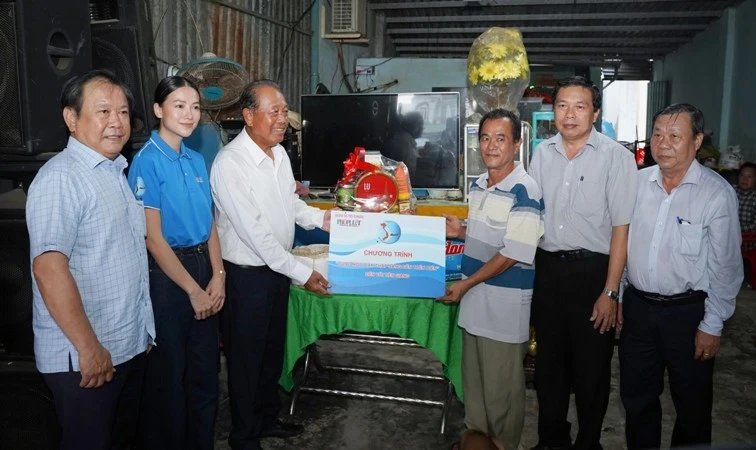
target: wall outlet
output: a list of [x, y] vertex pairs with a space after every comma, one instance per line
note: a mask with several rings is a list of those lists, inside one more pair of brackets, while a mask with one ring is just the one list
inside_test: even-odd
[[374, 75], [375, 73], [375, 66], [357, 66], [355, 71], [357, 75]]

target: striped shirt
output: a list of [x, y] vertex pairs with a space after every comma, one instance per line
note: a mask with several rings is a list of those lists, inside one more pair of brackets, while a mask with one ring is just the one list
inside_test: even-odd
[[543, 203], [540, 190], [535, 182], [525, 171], [518, 162], [514, 171], [496, 185], [487, 188], [488, 172], [482, 175], [471, 185], [465, 247], [462, 263], [463, 279], [471, 276], [498, 253], [518, 262], [507, 270], [473, 287], [465, 295], [460, 305], [459, 325], [471, 334], [507, 343], [521, 343], [527, 341], [529, 336], [530, 306], [533, 289], [535, 268], [533, 264], [535, 252], [544, 230], [543, 215]]
[[[122, 363], [145, 351], [155, 332], [154, 321], [149, 294], [144, 211], [130, 190], [123, 172], [128, 163], [122, 155], [112, 161], [70, 137], [66, 148], [43, 166], [30, 186], [26, 210], [26, 219], [29, 232], [31, 260], [46, 252], [55, 251], [63, 254], [69, 259], [69, 269], [77, 285], [85, 312], [100, 343], [110, 352], [113, 365]], [[74, 371], [79, 371], [78, 353], [47, 310], [35, 279], [33, 285], [33, 322], [36, 364], [41, 373], [68, 372], [69, 358]]]

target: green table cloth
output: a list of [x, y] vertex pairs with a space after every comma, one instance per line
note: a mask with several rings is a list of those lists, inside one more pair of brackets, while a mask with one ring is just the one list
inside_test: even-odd
[[340, 294], [327, 297], [314, 294], [300, 287], [292, 286], [290, 291], [283, 371], [279, 383], [285, 390], [290, 391], [294, 385], [292, 372], [297, 360], [305, 353], [307, 346], [314, 343], [322, 335], [336, 334], [348, 330], [362, 332], [378, 332], [412, 339], [435, 354], [442, 364], [444, 374], [451, 382], [459, 399], [463, 401], [461, 366], [462, 344], [462, 329], [457, 325], [458, 304], [448, 305], [425, 298], [350, 295]]

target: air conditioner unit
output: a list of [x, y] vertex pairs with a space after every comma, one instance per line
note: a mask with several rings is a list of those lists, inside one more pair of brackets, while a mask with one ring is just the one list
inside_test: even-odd
[[359, 39], [365, 37], [366, 33], [366, 15], [367, 9], [366, 4], [366, 0], [331, 0], [330, 5], [330, 21], [327, 28], [327, 34], [323, 37], [331, 39]]

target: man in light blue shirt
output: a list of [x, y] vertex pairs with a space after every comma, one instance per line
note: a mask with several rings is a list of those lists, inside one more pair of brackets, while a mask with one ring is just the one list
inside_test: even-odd
[[[613, 329], [617, 318], [618, 291], [626, 258], [628, 229], [635, 201], [637, 169], [632, 153], [616, 142], [596, 131], [594, 126], [601, 109], [601, 93], [592, 83], [582, 77], [571, 77], [558, 81], [554, 94], [555, 123], [560, 133], [538, 145], [528, 171], [543, 192], [545, 233], [537, 251], [532, 308], [532, 319], [538, 343], [535, 378], [538, 401], [538, 444], [530, 450], [599, 450], [604, 418], [610, 398], [611, 365], [615, 336]], [[574, 393], [578, 430], [573, 442], [568, 412], [572, 393]]]
[[133, 98], [127, 88], [108, 71], [93, 71], [66, 82], [62, 96], [63, 117], [70, 133], [67, 147], [44, 165], [30, 186], [26, 209], [33, 275], [33, 319], [36, 364], [52, 393], [62, 432], [61, 449], [128, 448], [134, 443], [146, 350], [156, 335], [149, 296], [144, 213], [131, 192], [123, 173], [127, 164], [120, 152], [130, 135], [129, 117]]
[[708, 445], [711, 441], [712, 381], [715, 355], [719, 352], [723, 322], [733, 314], [737, 295], [743, 279], [737, 197], [733, 189], [721, 176], [697, 163], [695, 156], [703, 139], [704, 120], [702, 112], [690, 104], [674, 104], [656, 114], [651, 142], [652, 154], [658, 165], [644, 169], [639, 174], [637, 202], [630, 224], [627, 266], [627, 287], [619, 317], [624, 320], [619, 347], [621, 380], [620, 393], [626, 412], [626, 436], [628, 449], [657, 448], [661, 447], [661, 408], [659, 397], [664, 385], [664, 370], [668, 370], [670, 388], [677, 414], [670, 446]]

